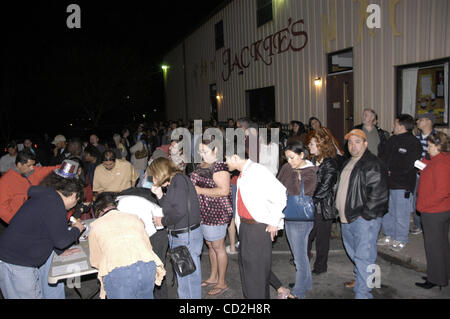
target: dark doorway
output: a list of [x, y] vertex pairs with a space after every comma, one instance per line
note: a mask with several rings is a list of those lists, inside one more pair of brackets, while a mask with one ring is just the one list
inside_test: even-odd
[[338, 141], [341, 146], [345, 144], [344, 138], [346, 133], [352, 129], [354, 125], [353, 91], [354, 86], [353, 83], [353, 72], [335, 75], [329, 75], [327, 78], [327, 125]]
[[354, 107], [353, 103], [354, 93], [353, 68], [353, 49], [348, 49], [329, 54], [328, 57], [327, 95], [327, 125], [341, 145], [345, 144], [344, 138], [346, 133], [350, 131], [354, 125]]
[[246, 104], [248, 117], [257, 122], [266, 122], [275, 120], [275, 86], [246, 91]]

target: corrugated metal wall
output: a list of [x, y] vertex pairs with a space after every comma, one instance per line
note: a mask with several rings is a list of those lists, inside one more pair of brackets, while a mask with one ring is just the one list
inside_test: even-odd
[[[379, 114], [381, 127], [391, 130], [395, 109], [395, 66], [438, 59], [450, 56], [450, 2], [446, 0], [273, 0], [274, 20], [258, 29], [256, 19], [256, 0], [235, 0], [213, 17], [185, 40], [186, 54], [187, 89], [189, 105], [189, 118], [208, 118], [210, 113], [209, 85], [216, 82], [218, 91], [224, 98], [219, 104], [219, 121], [230, 117], [237, 118], [245, 115], [245, 91], [274, 85], [276, 89], [276, 120], [287, 122], [294, 119], [305, 121], [311, 116], [316, 116], [326, 124], [326, 81], [317, 89], [312, 81], [317, 77], [326, 79], [327, 65], [326, 54], [348, 48], [353, 48], [354, 60], [355, 123], [359, 123], [364, 107], [374, 108]], [[232, 52], [232, 58], [245, 47], [288, 26], [289, 17], [294, 22], [304, 18], [304, 27], [309, 39], [307, 46], [300, 52], [288, 52], [273, 55], [273, 65], [267, 66], [260, 61], [254, 62], [240, 76], [235, 70], [227, 82], [222, 80], [223, 63], [222, 56], [224, 50], [230, 48]], [[182, 117], [184, 105], [180, 96], [183, 89], [177, 64], [176, 74], [169, 74], [167, 86], [168, 117], [173, 118]], [[368, 4], [379, 4], [382, 11], [382, 27], [371, 32], [367, 27], [365, 16], [361, 21]], [[216, 51], [214, 45], [214, 25], [223, 19], [224, 24], [225, 48]], [[174, 65], [182, 61], [181, 45], [167, 55], [166, 60], [171, 66], [169, 73], [174, 71]], [[395, 37], [391, 19], [400, 35]], [[332, 40], [324, 41], [324, 34], [331, 35]]]

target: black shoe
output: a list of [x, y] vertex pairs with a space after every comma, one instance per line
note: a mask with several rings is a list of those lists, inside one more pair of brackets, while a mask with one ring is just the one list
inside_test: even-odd
[[328, 271], [326, 270], [321, 271], [314, 269], [312, 272], [313, 275], [319, 275], [323, 273], [325, 273]]
[[[425, 283], [415, 283], [415, 285], [424, 289], [430, 289], [435, 287], [439, 285], [437, 285], [432, 283], [428, 281], [423, 282]], [[440, 290], [443, 287], [439, 286]]]

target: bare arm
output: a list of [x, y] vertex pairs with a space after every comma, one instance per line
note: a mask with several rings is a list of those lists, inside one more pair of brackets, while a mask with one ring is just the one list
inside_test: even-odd
[[222, 171], [214, 173], [213, 178], [214, 182], [218, 186], [214, 188], [201, 188], [197, 186], [195, 186], [198, 195], [204, 195], [212, 197], [224, 197], [230, 194], [230, 173], [225, 171]]

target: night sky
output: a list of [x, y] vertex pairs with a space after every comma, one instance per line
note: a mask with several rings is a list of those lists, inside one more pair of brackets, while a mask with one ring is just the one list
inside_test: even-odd
[[[74, 128], [91, 128], [94, 122], [99, 127], [118, 127], [117, 131], [146, 112], [146, 120], [164, 119], [164, 99], [161, 66], [164, 54], [209, 15], [224, 0], [190, 1], [126, 1], [118, 2], [93, 0], [87, 1], [42, 0], [30, 2], [17, 1], [14, 5], [2, 3], [1, 16], [1, 119], [0, 128], [2, 145], [7, 138], [23, 139], [25, 135], [40, 136], [47, 132], [50, 136], [60, 133], [73, 134]], [[67, 17], [71, 14], [66, 12], [67, 6], [72, 3], [78, 4], [81, 9], [81, 29], [69, 29], [66, 24]], [[100, 107], [103, 111], [100, 117], [97, 111]]]

